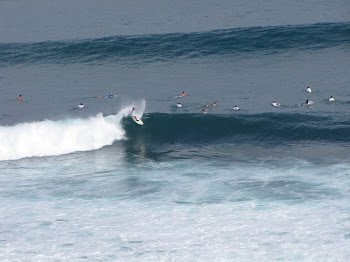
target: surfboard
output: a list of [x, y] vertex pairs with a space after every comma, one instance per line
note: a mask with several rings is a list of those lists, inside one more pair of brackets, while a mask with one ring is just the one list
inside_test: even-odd
[[141, 119], [137, 119], [137, 117], [136, 116], [132, 116], [133, 121], [138, 124], [141, 125], [143, 125], [144, 124]]

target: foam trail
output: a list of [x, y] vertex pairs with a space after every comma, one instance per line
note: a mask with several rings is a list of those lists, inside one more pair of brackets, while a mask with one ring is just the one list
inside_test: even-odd
[[4, 127], [0, 127], [0, 160], [13, 160], [28, 157], [58, 155], [81, 151], [95, 150], [107, 145], [111, 145], [114, 141], [124, 139], [125, 137], [125, 132], [121, 124], [122, 117], [125, 117], [123, 110], [116, 115], [104, 116], [101, 113], [96, 116], [85, 119], [76, 119], [55, 121], [47, 120], [39, 122], [28, 123], [24, 123], [13, 126]]

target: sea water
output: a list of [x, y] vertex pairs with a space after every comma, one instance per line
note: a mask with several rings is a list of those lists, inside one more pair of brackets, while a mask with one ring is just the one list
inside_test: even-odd
[[[344, 1], [267, 1], [260, 3], [253, 1], [179, 1], [175, 2], [105, 1], [103, 5], [94, 1], [50, 2], [34, 1], [1, 1], [0, 9], [0, 261], [346, 261], [350, 259], [350, 164], [349, 160], [350, 124], [350, 74], [350, 5]], [[143, 126], [136, 125], [128, 116], [131, 107], [144, 122]], [[282, 104], [277, 108], [270, 106], [274, 100]], [[307, 99], [315, 103], [309, 106], [304, 105]], [[330, 95], [336, 98], [335, 102], [328, 102]], [[76, 108], [81, 102], [86, 106], [82, 109]], [[188, 97], [178, 97], [184, 90]], [[108, 98], [110, 91], [118, 96]], [[237, 104], [241, 111], [231, 110]], [[309, 85], [313, 93], [305, 92]], [[216, 102], [217, 107], [205, 107]], [[23, 102], [16, 100], [21, 93]], [[200, 114], [203, 108], [209, 113]]]

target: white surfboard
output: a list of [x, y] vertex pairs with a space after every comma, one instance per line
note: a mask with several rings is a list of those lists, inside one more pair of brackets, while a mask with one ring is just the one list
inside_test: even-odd
[[141, 125], [143, 125], [144, 124], [142, 120], [141, 119], [137, 119], [137, 117], [136, 116], [132, 116], [133, 121], [138, 124]]

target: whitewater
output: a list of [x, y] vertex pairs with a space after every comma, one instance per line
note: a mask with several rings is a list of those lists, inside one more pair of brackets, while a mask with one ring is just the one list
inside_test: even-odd
[[[69, 119], [57, 121], [46, 120], [37, 122], [16, 124], [15, 126], [0, 126], [0, 160], [13, 160], [28, 157], [34, 157], [60, 155], [80, 151], [84, 151], [100, 149], [104, 146], [110, 145], [115, 141], [125, 139], [125, 132], [120, 122], [129, 115], [129, 110], [137, 105], [130, 104], [115, 115], [105, 116], [101, 113], [94, 117], [90, 117], [87, 119]], [[145, 106], [145, 100], [138, 102], [138, 111], [134, 114], [141, 119]]]
[[118, 125], [112, 122], [117, 122], [116, 117], [112, 118], [105, 118], [101, 115], [85, 120], [58, 121], [56, 122], [48, 120], [41, 122], [20, 124], [13, 127], [2, 127], [0, 133], [1, 148], [0, 155], [0, 160], [11, 160], [26, 157], [40, 156], [57, 155], [69, 153], [77, 151], [82, 151], [98, 149], [106, 145], [111, 145], [115, 140], [122, 139], [124, 134], [120, 127], [118, 129]]

